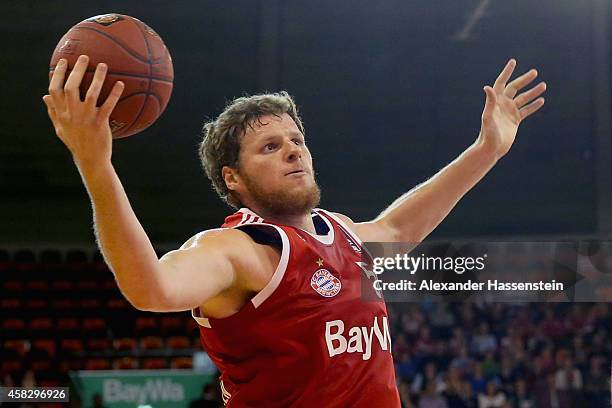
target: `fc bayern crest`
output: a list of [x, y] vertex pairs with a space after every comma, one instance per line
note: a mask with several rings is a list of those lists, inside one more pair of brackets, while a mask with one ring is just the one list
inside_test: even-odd
[[340, 292], [341, 288], [341, 281], [327, 270], [325, 269], [318, 269], [313, 275], [311, 279], [311, 287], [318, 293], [322, 296], [327, 298], [336, 296]]

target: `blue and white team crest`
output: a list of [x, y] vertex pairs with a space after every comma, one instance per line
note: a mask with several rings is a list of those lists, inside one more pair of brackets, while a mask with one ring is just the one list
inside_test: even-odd
[[328, 298], [336, 296], [340, 292], [341, 288], [341, 281], [327, 270], [325, 269], [318, 269], [313, 275], [310, 283], [312, 288], [318, 293], [322, 296]]

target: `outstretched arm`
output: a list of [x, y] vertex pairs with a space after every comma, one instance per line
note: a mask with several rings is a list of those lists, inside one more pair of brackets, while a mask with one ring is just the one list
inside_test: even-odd
[[421, 184], [399, 198], [372, 222], [352, 224], [356, 231], [364, 241], [420, 242], [434, 230], [446, 217], [462, 197], [508, 152], [514, 141], [520, 124], [523, 120], [537, 111], [544, 105], [544, 98], [539, 96], [546, 90], [546, 84], [542, 82], [520, 94], [516, 94], [537, 78], [537, 71], [533, 69], [508, 83], [517, 62], [511, 58], [499, 75], [493, 86], [484, 86], [486, 100], [482, 116], [481, 129], [476, 141], [456, 159], [445, 167], [429, 180]]
[[230, 286], [234, 281], [234, 268], [225, 251], [232, 246], [225, 245], [222, 239], [197, 240], [197, 245], [190, 245], [173, 252], [159, 260], [149, 239], [136, 216], [120, 181], [111, 163], [112, 139], [109, 117], [123, 90], [123, 83], [116, 82], [108, 98], [100, 108], [96, 108], [96, 102], [104, 81], [107, 69], [106, 65], [99, 63], [84, 101], [80, 100], [79, 87], [88, 65], [88, 57], [81, 56], [64, 84], [67, 65], [65, 59], [59, 62], [50, 82], [49, 91], [43, 98], [57, 135], [70, 151], [91, 199], [96, 237], [105, 260], [114, 274], [122, 293], [134, 307], [145, 310], [166, 311], [187, 310], [201, 304]]

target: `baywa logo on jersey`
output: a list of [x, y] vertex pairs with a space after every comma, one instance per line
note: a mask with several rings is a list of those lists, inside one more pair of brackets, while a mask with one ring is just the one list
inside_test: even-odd
[[334, 297], [340, 292], [341, 288], [341, 281], [336, 277], [332, 273], [325, 269], [318, 269], [313, 275], [310, 283], [312, 288], [323, 297]]

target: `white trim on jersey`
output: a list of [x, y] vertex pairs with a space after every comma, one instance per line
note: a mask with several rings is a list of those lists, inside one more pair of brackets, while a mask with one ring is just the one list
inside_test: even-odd
[[[250, 300], [256, 309], [268, 298], [269, 298], [280, 284], [288, 266], [290, 251], [290, 245], [288, 236], [281, 228], [275, 225], [262, 222], [253, 222], [249, 219], [263, 219], [253, 214], [248, 214], [247, 218], [243, 218], [239, 224], [232, 228], [249, 225], [250, 226], [261, 226], [272, 227], [276, 229], [280, 236], [282, 244], [281, 257], [278, 265], [270, 280], [263, 289]], [[199, 315], [200, 310], [199, 307], [191, 311], [192, 316], [196, 321], [200, 325], [207, 328], [212, 328], [210, 321], [208, 318]], [[203, 235], [208, 232], [227, 228], [217, 228], [217, 229], [205, 231], [199, 234]]]
[[361, 239], [347, 226], [345, 222], [341, 220], [341, 219], [330, 212], [326, 210], [320, 209], [316, 209], [318, 210], [329, 216], [329, 217], [333, 219], [345, 229], [347, 233], [349, 233], [352, 238], [362, 247], [363, 247]]
[[[328, 233], [324, 235], [319, 235], [300, 229], [302, 231], [307, 233], [321, 243], [328, 246], [334, 243], [335, 234], [334, 229], [332, 225], [329, 220], [317, 213], [317, 209], [313, 209], [315, 215], [319, 216], [325, 222], [328, 227]], [[265, 223], [263, 218], [259, 216], [251, 210], [247, 208], [242, 208], [237, 212], [241, 212], [243, 216], [240, 222], [235, 226], [240, 226], [248, 224], [257, 223]], [[245, 219], [245, 214], [248, 215]]]
[[191, 312], [192, 318], [194, 318], [197, 323], [202, 326], [207, 328], [211, 328], [210, 322], [209, 322], [208, 318], [203, 317], [199, 316], [196, 316], [196, 309], [199, 313], [200, 309], [198, 308], [194, 309], [192, 309]]
[[319, 235], [313, 234], [307, 231], [306, 232], [318, 241], [325, 245], [329, 246], [334, 243], [335, 235], [335, 231], [332, 225], [326, 217], [320, 215], [318, 212], [321, 209], [313, 209], [314, 213], [321, 218], [325, 222], [328, 227], [328, 233], [325, 235]]
[[279, 227], [273, 224], [261, 223], [253, 223], [249, 225], [258, 225], [274, 227], [279, 233], [282, 243], [282, 251], [279, 263], [272, 277], [266, 286], [257, 294], [251, 300], [255, 308], [259, 307], [266, 299], [270, 297], [275, 290], [279, 286], [286, 271], [288, 264], [290, 252], [290, 243], [287, 234]]

